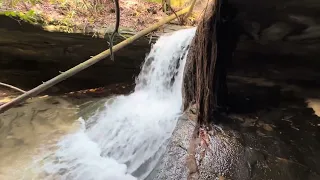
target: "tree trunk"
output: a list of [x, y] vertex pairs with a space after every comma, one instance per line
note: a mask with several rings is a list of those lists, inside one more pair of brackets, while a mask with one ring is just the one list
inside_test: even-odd
[[231, 59], [237, 41], [235, 37], [233, 41], [232, 31], [236, 31], [230, 25], [230, 21], [229, 19], [234, 17], [230, 10], [225, 0], [224, 1], [222, 6], [222, 0], [212, 0], [205, 9], [202, 21], [199, 24], [194, 38], [189, 50], [184, 75], [184, 110], [188, 109], [191, 105], [196, 105], [198, 122], [200, 126], [208, 126], [210, 122], [217, 122], [218, 119], [214, 118], [218, 113], [223, 111], [226, 107], [227, 98], [226, 69], [228, 63]]

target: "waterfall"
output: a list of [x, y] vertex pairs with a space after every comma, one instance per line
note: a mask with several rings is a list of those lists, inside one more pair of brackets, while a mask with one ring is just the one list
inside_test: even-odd
[[196, 28], [191, 28], [177, 31], [171, 34], [161, 36], [153, 46], [146, 58], [141, 71], [136, 80], [136, 86], [134, 92], [128, 95], [117, 96], [108, 100], [105, 104], [102, 110], [96, 113], [86, 121], [79, 119], [81, 123], [81, 128], [76, 132], [63, 137], [61, 141], [57, 144], [58, 148], [51, 157], [44, 161], [40, 169], [45, 175], [42, 179], [87, 180], [123, 180], [144, 179], [154, 168], [159, 160], [176, 125], [178, 119], [182, 112], [182, 79], [185, 62], [189, 45], [195, 33]]

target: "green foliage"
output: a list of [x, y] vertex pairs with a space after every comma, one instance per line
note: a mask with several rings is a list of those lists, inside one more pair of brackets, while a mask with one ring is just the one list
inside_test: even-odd
[[[28, 3], [32, 3], [30, 4], [34, 5], [42, 1], [40, 0], [8, 0], [8, 2], [6, 3], [8, 3], [13, 7], [19, 3], [21, 2]], [[1, 2], [2, 1], [4, 0], [0, 0], [0, 4]]]
[[34, 5], [42, 1], [40, 0], [24, 0], [22, 1], [29, 2]]
[[0, 14], [4, 14], [3, 15], [15, 18], [19, 18], [19, 19], [32, 24], [36, 23], [36, 18], [37, 20], [36, 16], [37, 17], [35, 12], [32, 10], [27, 11], [26, 13], [13, 11], [7, 11], [0, 13]]

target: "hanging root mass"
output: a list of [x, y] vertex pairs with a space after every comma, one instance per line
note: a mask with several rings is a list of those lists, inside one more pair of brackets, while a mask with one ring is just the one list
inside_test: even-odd
[[110, 39], [110, 52], [111, 60], [114, 61], [113, 45], [113, 40], [115, 36], [116, 35], [117, 35], [119, 31], [120, 19], [120, 11], [119, 0], [114, 0], [116, 13], [116, 23], [114, 31], [111, 36]]
[[217, 31], [217, 21], [219, 14], [220, 4], [220, 0], [213, 0], [208, 4], [204, 12], [203, 18], [199, 25], [197, 29], [196, 34], [191, 45], [188, 56], [184, 74], [184, 109], [187, 109], [190, 104], [195, 103], [198, 111], [198, 123], [202, 125], [207, 125], [212, 119], [213, 115], [213, 111], [216, 107], [215, 102], [215, 90], [214, 86], [216, 78], [215, 77], [215, 72], [217, 57], [217, 39], [216, 35]]

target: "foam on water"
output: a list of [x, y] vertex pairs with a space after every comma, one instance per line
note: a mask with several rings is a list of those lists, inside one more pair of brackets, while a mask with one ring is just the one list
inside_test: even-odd
[[153, 45], [152, 49], [146, 59], [139, 76], [136, 81], [136, 87], [134, 92], [126, 96], [120, 96], [110, 99], [106, 102], [103, 110], [98, 112], [86, 121], [80, 119], [82, 126], [80, 130], [63, 138], [58, 144], [58, 149], [50, 160], [45, 160], [41, 170], [45, 172], [45, 179], [66, 179], [89, 180], [124, 180], [143, 179], [152, 171], [159, 159], [165, 148], [164, 148], [174, 129], [178, 118], [181, 114], [182, 100], [182, 76], [188, 47], [195, 33], [195, 28], [182, 30], [160, 37], [158, 41]]

